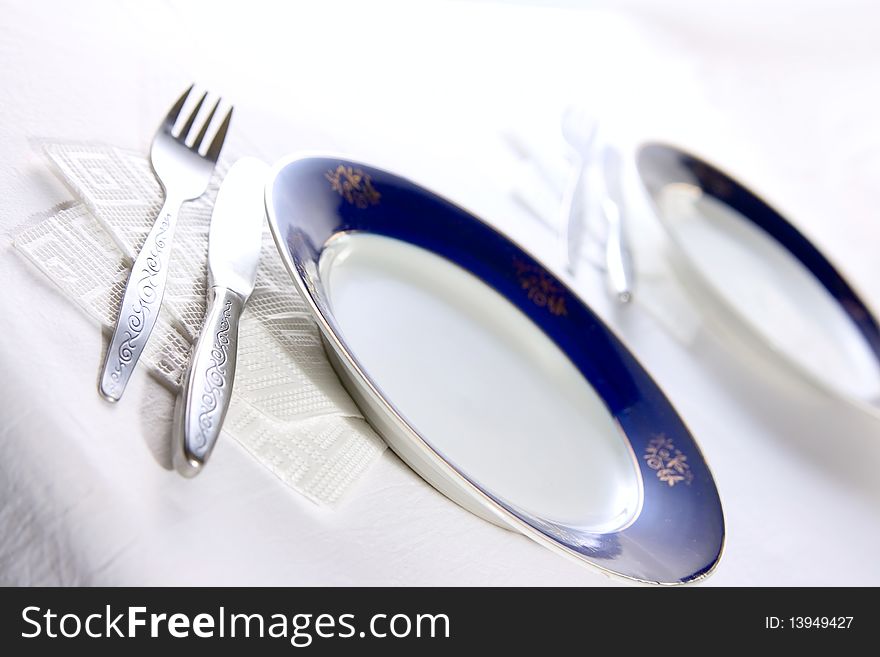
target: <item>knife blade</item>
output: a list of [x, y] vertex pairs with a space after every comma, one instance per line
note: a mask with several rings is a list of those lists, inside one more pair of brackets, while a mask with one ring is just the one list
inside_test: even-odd
[[174, 424], [174, 466], [181, 475], [192, 477], [199, 473], [208, 459], [218, 439], [233, 391], [238, 345], [238, 326], [243, 309], [254, 287], [261, 248], [265, 212], [263, 191], [269, 167], [259, 159], [247, 157], [237, 160], [225, 176], [215, 202], [209, 230], [207, 312], [198, 338], [194, 344], [184, 382], [176, 400]]

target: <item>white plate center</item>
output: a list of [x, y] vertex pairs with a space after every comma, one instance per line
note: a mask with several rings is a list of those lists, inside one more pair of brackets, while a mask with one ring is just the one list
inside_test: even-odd
[[626, 438], [598, 395], [559, 348], [515, 306], [470, 273], [434, 253], [399, 240], [357, 232], [335, 237], [320, 256], [321, 277], [343, 337], [364, 370], [407, 421], [444, 457], [494, 495], [542, 519], [586, 529], [609, 531], [627, 524], [638, 511], [641, 499], [640, 475]]

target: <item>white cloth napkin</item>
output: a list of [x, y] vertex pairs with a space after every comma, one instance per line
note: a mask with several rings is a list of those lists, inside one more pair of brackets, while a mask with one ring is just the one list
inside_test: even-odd
[[[260, 462], [290, 487], [319, 504], [335, 503], [386, 447], [362, 418], [328, 363], [317, 330], [302, 299], [296, 293], [266, 227], [256, 286], [240, 325], [239, 361], [234, 393], [224, 428], [225, 439], [235, 439]], [[112, 329], [130, 264], [160, 208], [163, 195], [144, 155], [107, 146], [71, 143], [46, 143], [43, 148], [62, 180], [79, 199], [17, 234], [14, 245], [67, 296], [108, 331]], [[163, 382], [176, 390], [185, 372], [191, 341], [198, 333], [205, 310], [207, 236], [211, 210], [227, 162], [221, 161], [205, 195], [183, 206], [174, 243], [166, 294], [159, 320], [140, 362]], [[96, 371], [103, 355], [96, 354]], [[167, 408], [156, 416], [168, 417]]]

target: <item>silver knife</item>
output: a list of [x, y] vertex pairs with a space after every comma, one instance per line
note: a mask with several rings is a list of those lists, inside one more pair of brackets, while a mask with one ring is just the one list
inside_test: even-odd
[[633, 268], [632, 255], [628, 242], [625, 227], [625, 217], [622, 212], [624, 197], [621, 176], [622, 163], [618, 151], [611, 147], [605, 147], [603, 155], [602, 168], [605, 187], [605, 194], [601, 204], [603, 213], [607, 224], [607, 234], [605, 246], [606, 273], [609, 290], [613, 297], [621, 304], [628, 304], [633, 298]]
[[244, 307], [254, 287], [261, 248], [265, 212], [263, 191], [269, 168], [265, 163], [255, 158], [241, 158], [231, 167], [223, 181], [216, 200], [210, 224], [208, 252], [208, 307], [200, 334], [193, 347], [189, 367], [176, 402], [174, 424], [174, 465], [179, 473], [189, 478], [198, 474], [208, 459], [219, 436], [232, 394], [238, 345], [238, 325]]

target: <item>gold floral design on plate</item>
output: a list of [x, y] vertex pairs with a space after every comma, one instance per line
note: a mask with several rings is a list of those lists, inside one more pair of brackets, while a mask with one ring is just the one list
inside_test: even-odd
[[539, 307], [546, 308], [552, 314], [558, 316], [566, 316], [568, 312], [566, 307], [564, 290], [547, 274], [538, 266], [515, 259], [513, 264], [520, 286], [526, 293], [529, 300]]
[[381, 194], [374, 187], [370, 176], [360, 169], [340, 164], [334, 169], [330, 169], [325, 173], [325, 177], [330, 183], [332, 189], [337, 192], [349, 203], [361, 209], [380, 203]]
[[687, 461], [687, 456], [677, 449], [672, 440], [662, 433], [656, 435], [651, 439], [643, 457], [648, 467], [655, 471], [658, 479], [672, 487], [681, 482], [689, 485], [693, 479], [693, 474]]

